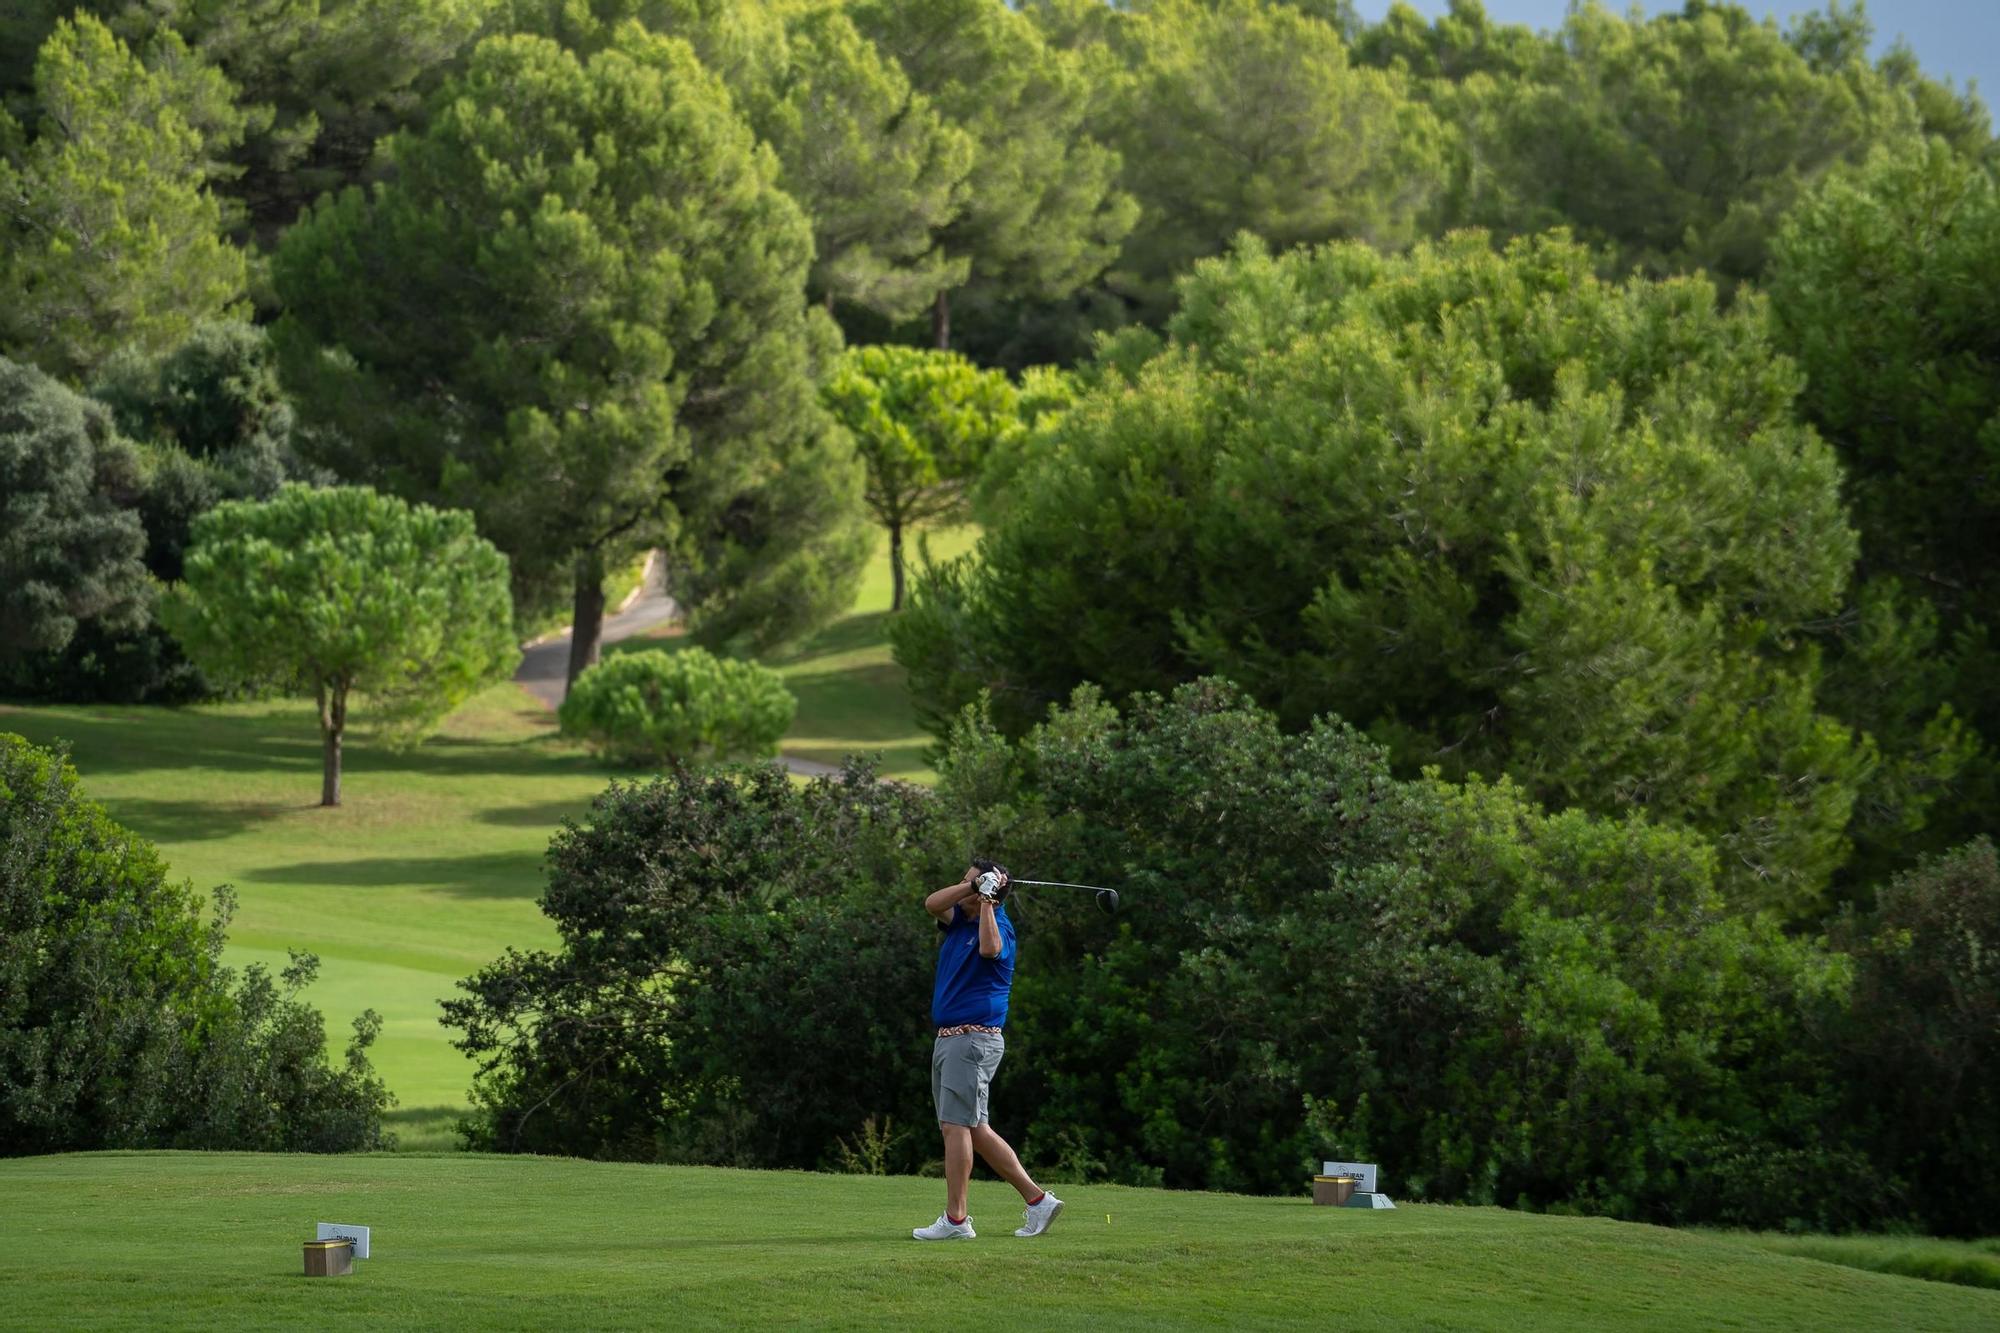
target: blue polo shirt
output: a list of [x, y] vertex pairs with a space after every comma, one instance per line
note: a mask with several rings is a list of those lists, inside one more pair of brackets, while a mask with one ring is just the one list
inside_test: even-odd
[[1016, 955], [1016, 934], [1004, 904], [994, 910], [1001, 943], [1001, 953], [991, 960], [980, 956], [978, 916], [967, 916], [955, 906], [940, 947], [934, 985], [932, 1017], [938, 1027], [977, 1024], [999, 1027], [1006, 1023], [1009, 996]]

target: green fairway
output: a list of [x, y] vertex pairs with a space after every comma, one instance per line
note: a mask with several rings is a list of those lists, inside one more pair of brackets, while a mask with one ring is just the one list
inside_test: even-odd
[[[840, 1327], [1376, 1327], [1454, 1329], [1990, 1329], [2000, 1325], [2000, 1293], [1848, 1269], [1772, 1252], [1741, 1238], [1484, 1209], [1403, 1206], [1392, 1212], [1316, 1208], [1304, 1200], [1070, 1186], [1067, 1212], [1046, 1237], [1018, 1241], [1019, 1199], [990, 1178], [973, 1183], [974, 1241], [924, 1245], [907, 1234], [936, 1214], [942, 1185], [934, 1180], [628, 1166], [533, 1158], [379, 1155], [328, 1158], [177, 1154], [96, 1154], [0, 1162], [10, 1244], [0, 1248], [0, 1303], [11, 1326], [42, 1328], [480, 1327], [685, 1327], [782, 1323]], [[375, 1254], [350, 1278], [305, 1280], [300, 1249], [318, 1220], [368, 1225]]]

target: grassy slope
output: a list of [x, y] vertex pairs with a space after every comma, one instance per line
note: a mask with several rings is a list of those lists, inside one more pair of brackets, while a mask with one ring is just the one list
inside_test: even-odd
[[[282, 966], [289, 948], [307, 949], [322, 958], [322, 978], [310, 993], [340, 1047], [352, 1016], [372, 1006], [387, 1020], [373, 1060], [402, 1104], [397, 1127], [409, 1146], [445, 1146], [443, 1107], [463, 1106], [471, 1070], [437, 1022], [437, 1001], [452, 994], [455, 982], [508, 947], [535, 947], [554, 938], [536, 906], [542, 853], [563, 817], [580, 814], [613, 773], [555, 737], [549, 715], [511, 683], [486, 692], [450, 718], [437, 737], [409, 755], [388, 754], [357, 735], [347, 747], [343, 807], [317, 807], [320, 758], [314, 709], [298, 701], [176, 709], [99, 706], [0, 708], [0, 730], [15, 730], [42, 744], [67, 739], [88, 792], [129, 828], [159, 845], [174, 872], [203, 888], [232, 883], [241, 895], [229, 959]], [[924, 746], [883, 634], [890, 586], [886, 555], [877, 555], [854, 612], [778, 663], [802, 701], [788, 750], [833, 763], [849, 750], [883, 751], [885, 772], [922, 780]], [[939, 558], [970, 547], [974, 531], [962, 528], [936, 541]]]
[[[0, 1308], [20, 1327], [670, 1327], [791, 1323], [855, 1327], [1336, 1326], [1428, 1328], [1989, 1329], [2000, 1325], [2000, 1294], [1848, 1269], [1774, 1253], [1741, 1238], [1477, 1209], [1407, 1206], [1390, 1213], [1315, 1208], [1305, 1201], [1078, 1186], [1057, 1229], [1032, 1243], [1014, 1239], [1019, 1203], [1003, 1184], [975, 1180], [971, 1204], [980, 1239], [933, 1248], [906, 1238], [938, 1208], [938, 1181], [626, 1166], [527, 1158], [384, 1156], [321, 1158], [175, 1154], [100, 1154], [0, 1162], [10, 1244], [0, 1247]], [[303, 1280], [300, 1245], [319, 1219], [370, 1225], [376, 1253], [351, 1279]]]

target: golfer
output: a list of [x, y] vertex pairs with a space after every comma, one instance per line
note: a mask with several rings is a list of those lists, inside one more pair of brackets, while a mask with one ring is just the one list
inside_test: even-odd
[[[933, 1095], [944, 1146], [947, 1211], [932, 1224], [911, 1233], [919, 1240], [972, 1239], [975, 1235], [968, 1212], [968, 1188], [975, 1149], [999, 1175], [1018, 1190], [1026, 1204], [1026, 1224], [1014, 1233], [1021, 1238], [1045, 1233], [1061, 1212], [1064, 1202], [1036, 1186], [1007, 1142], [990, 1127], [988, 1112], [988, 1088], [1004, 1053], [1004, 1029], [1016, 953], [1015, 930], [1004, 905], [1012, 884], [1002, 867], [976, 859], [960, 882], [929, 894], [924, 907], [946, 927], [938, 958], [932, 1006], [936, 1035], [932, 1061]], [[987, 871], [996, 876], [991, 895], [983, 895], [973, 887]]]

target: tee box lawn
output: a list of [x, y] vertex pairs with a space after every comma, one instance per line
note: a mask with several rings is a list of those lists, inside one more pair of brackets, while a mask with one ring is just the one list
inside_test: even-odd
[[[409, 753], [391, 754], [368, 740], [366, 700], [359, 702], [346, 758], [342, 807], [318, 808], [320, 749], [314, 705], [298, 699], [189, 707], [0, 706], [0, 727], [42, 744], [67, 742], [87, 793], [130, 830], [158, 845], [172, 870], [204, 892], [230, 883], [241, 898], [227, 961], [283, 967], [292, 948], [319, 955], [322, 975], [307, 996], [326, 1016], [331, 1046], [344, 1046], [351, 1017], [372, 1006], [386, 1021], [371, 1058], [401, 1103], [393, 1122], [408, 1146], [446, 1146], [454, 1109], [465, 1106], [472, 1070], [439, 1023], [438, 1002], [455, 994], [455, 983], [510, 947], [545, 947], [555, 938], [538, 908], [544, 850], [565, 817], [579, 817], [611, 778], [642, 779], [645, 773], [608, 768], [556, 734], [550, 714], [512, 683], [486, 691], [449, 717], [437, 735]], [[850, 751], [877, 751], [889, 776], [927, 781], [926, 746], [885, 639], [890, 588], [886, 552], [879, 548], [854, 611], [774, 662], [801, 701], [785, 750], [833, 764]], [[973, 530], [940, 533], [937, 549], [954, 554], [970, 547]]]
[[[1069, 1208], [1047, 1236], [1018, 1241], [1019, 1199], [1003, 1183], [976, 1178], [970, 1199], [977, 1240], [925, 1244], [908, 1236], [937, 1213], [940, 1180], [662, 1167], [484, 1155], [367, 1154], [327, 1158], [196, 1154], [93, 1154], [0, 1162], [8, 1241], [0, 1250], [0, 1321], [22, 1328], [649, 1328], [791, 1326], [979, 1329], [1220, 1327], [1481, 1330], [1990, 1330], [2000, 1326], [2000, 1292], [1870, 1272], [1776, 1252], [1752, 1237], [1673, 1231], [1612, 1221], [1406, 1204], [1391, 1212], [1313, 1207], [1308, 1201], [1094, 1186], [1060, 1187]], [[370, 1226], [372, 1256], [349, 1277], [304, 1279], [301, 1246], [320, 1221]]]

